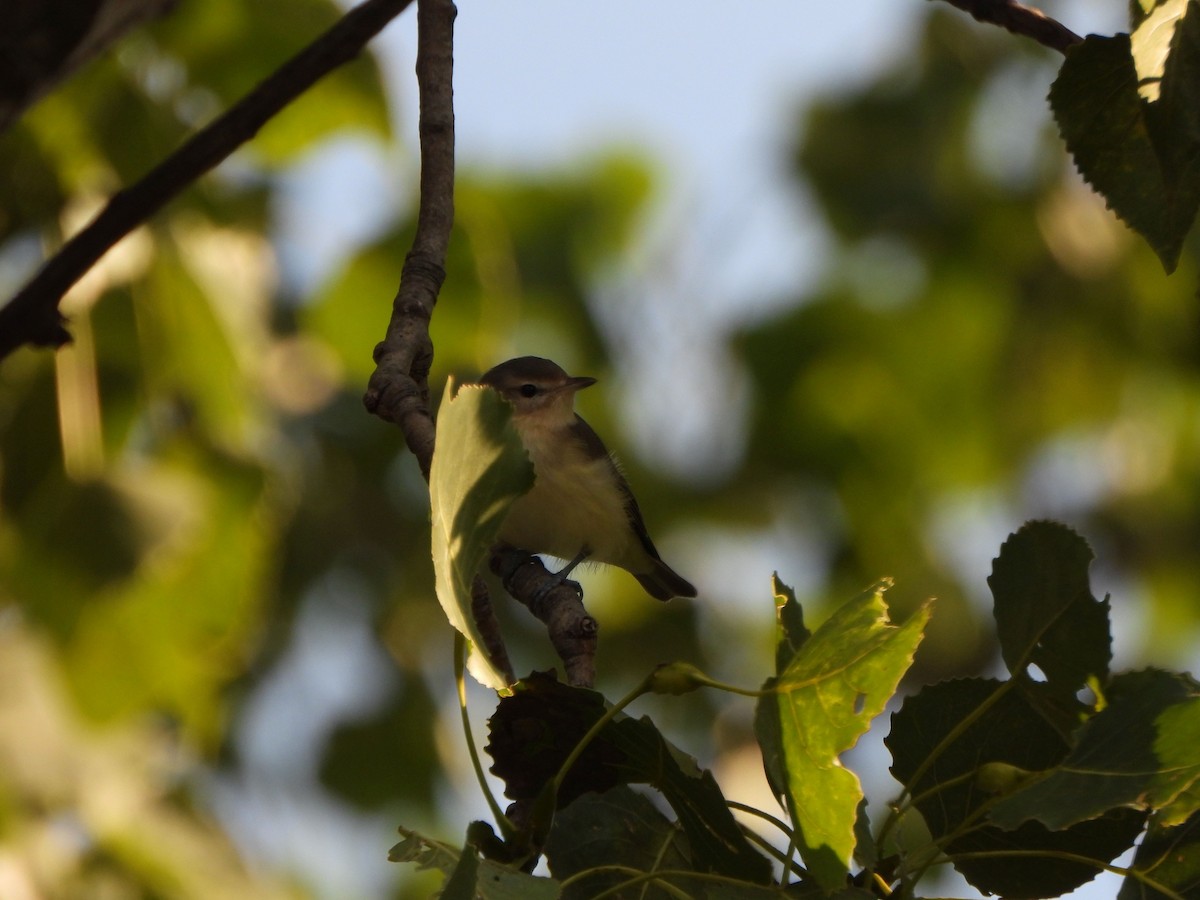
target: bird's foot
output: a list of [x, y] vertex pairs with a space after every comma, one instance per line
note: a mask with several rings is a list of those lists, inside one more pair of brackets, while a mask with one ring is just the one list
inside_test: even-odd
[[563, 584], [569, 585], [582, 600], [583, 595], [582, 586], [577, 582], [567, 579], [571, 572], [591, 554], [590, 548], [585, 546], [575, 557], [536, 590], [532, 597], [534, 601], [540, 604], [549, 594]]

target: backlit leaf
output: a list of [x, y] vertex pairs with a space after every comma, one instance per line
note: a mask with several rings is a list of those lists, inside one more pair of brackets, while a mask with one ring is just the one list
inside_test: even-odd
[[931, 612], [927, 604], [900, 627], [891, 625], [882, 595], [888, 584], [883, 582], [841, 607], [793, 653], [785, 669], [763, 687], [769, 693], [760, 699], [756, 712], [756, 727], [772, 787], [783, 792], [783, 799], [797, 830], [801, 853], [812, 877], [827, 891], [843, 886], [855, 845], [854, 830], [858, 806], [863, 796], [858, 778], [840, 764], [839, 755], [852, 747], [885, 705], [908, 668]]
[[533, 467], [510, 421], [512, 408], [490, 389], [468, 385], [454, 393], [451, 385], [438, 415], [436, 447], [430, 473], [430, 492], [432, 527], [432, 546], [437, 596], [449, 621], [471, 644], [467, 667], [484, 686], [507, 690], [507, 678], [478, 649], [482, 641], [472, 615], [472, 583], [512, 503], [533, 486]]

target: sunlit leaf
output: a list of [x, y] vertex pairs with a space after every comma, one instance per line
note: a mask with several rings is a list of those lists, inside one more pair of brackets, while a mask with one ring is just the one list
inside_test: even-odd
[[[886, 705], [909, 666], [931, 612], [927, 604], [902, 626], [891, 625], [882, 595], [888, 584], [883, 582], [837, 609], [821, 627], [795, 649], [780, 675], [767, 681], [756, 711], [756, 731], [763, 747], [769, 780], [782, 797], [797, 829], [802, 856], [811, 875], [828, 891], [844, 884], [855, 844], [854, 831], [858, 807], [863, 795], [858, 778], [840, 764], [839, 755], [852, 747]], [[792, 647], [794, 635], [781, 628], [780, 638]]]
[[471, 673], [483, 684], [499, 690], [507, 690], [507, 678], [477, 649], [484, 646], [472, 613], [472, 584], [512, 503], [533, 486], [533, 467], [511, 423], [511, 407], [492, 390], [468, 384], [451, 397], [451, 386], [438, 414], [436, 447], [430, 473], [433, 563], [439, 601], [450, 623], [472, 643], [468, 663]]

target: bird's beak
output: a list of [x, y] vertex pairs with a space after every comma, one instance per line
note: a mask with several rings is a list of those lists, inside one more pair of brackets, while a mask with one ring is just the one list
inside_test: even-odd
[[565, 383], [564, 388], [573, 392], [575, 392], [591, 386], [595, 384], [597, 379], [585, 376], [572, 377]]

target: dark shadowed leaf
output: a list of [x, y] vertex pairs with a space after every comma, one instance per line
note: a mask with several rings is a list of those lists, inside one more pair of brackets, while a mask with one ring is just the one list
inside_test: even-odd
[[1172, 825], [1186, 820], [1200, 805], [1197, 781], [1200, 777], [1200, 686], [1186, 676], [1154, 669], [1117, 676], [1109, 686], [1110, 703], [1083, 726], [1069, 755], [1046, 776], [998, 802], [989, 818], [1001, 827], [1012, 828], [1031, 818], [1057, 830], [1122, 806], [1159, 810], [1159, 824]]
[[1126, 877], [1117, 900], [1158, 900], [1168, 895], [1155, 889], [1156, 885], [1171, 889], [1188, 900], [1200, 900], [1200, 815], [1194, 814], [1184, 823], [1174, 827], [1165, 827], [1153, 821], [1139, 847], [1131, 868], [1142, 875], [1145, 880], [1131, 875]]
[[803, 611], [792, 588], [783, 583], [775, 573], [772, 580], [776, 609], [776, 674], [781, 675], [811, 635], [804, 623]]
[[1109, 206], [1153, 247], [1168, 272], [1173, 271], [1200, 202], [1200, 128], [1200, 88], [1195, 76], [1200, 65], [1200, 8], [1183, 0], [1163, 4], [1141, 23], [1135, 35], [1091, 36], [1070, 51], [1049, 95], [1057, 123], [1082, 175], [1106, 200]]
[[[693, 854], [694, 868], [764, 884], [770, 877], [770, 865], [744, 838], [712, 774], [666, 740], [648, 718], [635, 719], [619, 714], [592, 741], [561, 785], [558, 800], [560, 808], [587, 791], [602, 792], [621, 784], [649, 784], [661, 792], [676, 814]], [[547, 675], [534, 675], [517, 684], [512, 696], [503, 698], [490, 721], [490, 739], [486, 749], [495, 762], [490, 771], [506, 781], [506, 795], [513, 799], [535, 799], [585, 733], [605, 711], [605, 701], [598, 692], [562, 685]]]
[[1102, 682], [1107, 676], [1111, 650], [1107, 599], [1098, 603], [1091, 593], [1087, 570], [1093, 555], [1086, 542], [1067, 527], [1054, 522], [1036, 521], [1026, 524], [1003, 544], [988, 580], [994, 599], [994, 612], [1001, 649], [1007, 667], [1014, 676], [1023, 674], [1029, 665], [1035, 665], [1043, 672], [1049, 691], [1061, 702], [1071, 702], [1092, 676]]
[[[595, 866], [622, 865], [643, 872], [665, 869], [688, 869], [693, 867], [686, 839], [676, 823], [670, 821], [645, 797], [622, 785], [601, 794], [588, 793], [580, 796], [557, 814], [545, 848], [545, 853], [552, 875], [561, 882]], [[602, 871], [566, 887], [563, 900], [584, 900], [627, 879], [628, 875]], [[651, 900], [664, 900], [672, 895], [650, 884], [642, 895], [640, 885], [636, 894]]]
[[[1018, 865], [1006, 858], [954, 859], [955, 866], [977, 889], [1014, 898], [1055, 897], [1091, 880], [1100, 870], [1098, 866], [1058, 859], [1051, 854], [1062, 852], [1085, 856], [1104, 864], [1128, 848], [1141, 830], [1144, 814], [1130, 810], [1118, 810], [1063, 831], [1051, 831], [1039, 823], [1029, 822], [1012, 831], [979, 824], [978, 818], [995, 798], [985, 765], [1000, 762], [1031, 773], [1049, 768], [1064, 758], [1069, 747], [1057, 729], [1043, 718], [1025, 692], [1008, 689], [998, 698], [993, 697], [1003, 683], [982, 678], [938, 683], [907, 699], [900, 711], [893, 715], [891, 731], [885, 741], [893, 757], [892, 772], [914, 798], [933, 838], [949, 855], [1004, 851], [1039, 851], [1049, 855], [1021, 858]], [[979, 716], [943, 747], [943, 742], [968, 718]], [[982, 715], [976, 711], [990, 703]]]

